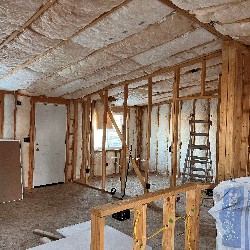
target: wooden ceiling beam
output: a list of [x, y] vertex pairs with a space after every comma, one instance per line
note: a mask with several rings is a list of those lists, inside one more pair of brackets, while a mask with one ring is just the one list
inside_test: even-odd
[[16, 30], [3, 41], [0, 45], [0, 49], [1, 49], [11, 41], [15, 38], [21, 33], [33, 22], [39, 17], [49, 8], [58, 0], [48, 0], [44, 5], [40, 7], [36, 13], [28, 20], [17, 30]]
[[227, 40], [229, 41], [233, 40], [231, 37], [224, 35], [219, 32], [211, 25], [207, 23], [204, 23], [200, 21], [196, 18], [195, 14], [191, 14], [187, 11], [183, 9], [180, 8], [174, 4], [169, 0], [159, 0], [163, 3], [177, 11], [179, 13], [188, 18], [199, 25], [203, 28], [210, 32], [219, 38], [223, 40]]

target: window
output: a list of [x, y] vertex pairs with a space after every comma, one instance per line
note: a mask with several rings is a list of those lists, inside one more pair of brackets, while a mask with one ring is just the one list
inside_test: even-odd
[[[107, 129], [106, 134], [106, 149], [121, 148], [122, 146], [121, 140], [120, 139], [113, 125], [111, 129]], [[94, 148], [97, 149], [101, 149], [102, 147], [103, 129], [97, 129], [95, 125], [94, 136]], [[115, 120], [121, 132], [122, 132], [123, 116], [124, 115], [117, 114], [113, 114]]]

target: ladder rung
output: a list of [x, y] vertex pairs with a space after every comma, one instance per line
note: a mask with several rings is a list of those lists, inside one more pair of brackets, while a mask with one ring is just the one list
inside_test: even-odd
[[207, 164], [209, 164], [211, 162], [204, 160], [203, 161], [197, 160], [192, 160], [189, 162], [194, 163]]
[[209, 146], [205, 145], [190, 145], [190, 148], [193, 149], [198, 149], [202, 150], [209, 149]]
[[206, 175], [194, 174], [190, 174], [190, 177], [195, 177], [202, 178], [206, 178], [207, 176]]
[[199, 133], [191, 132], [190, 135], [193, 136], [209, 136], [209, 134], [207, 133]]
[[197, 159], [202, 160], [206, 160], [209, 158], [207, 157], [206, 157], [202, 156], [204, 157], [196, 156], [191, 156], [191, 160], [199, 160]]
[[211, 123], [211, 120], [191, 120], [188, 122], [193, 123]]
[[192, 171], [204, 171], [205, 173], [206, 169], [202, 168], [191, 168]]

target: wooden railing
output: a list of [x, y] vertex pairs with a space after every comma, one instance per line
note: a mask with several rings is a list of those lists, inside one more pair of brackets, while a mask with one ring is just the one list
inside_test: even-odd
[[134, 230], [136, 232], [136, 236], [134, 239], [133, 249], [136, 250], [146, 249], [146, 216], [147, 204], [164, 199], [163, 210], [163, 226], [162, 249], [174, 249], [174, 236], [176, 216], [175, 210], [176, 202], [176, 194], [186, 193], [186, 214], [185, 221], [186, 219], [185, 228], [185, 249], [192, 250], [198, 249], [199, 231], [199, 216], [200, 210], [201, 190], [210, 189], [214, 188], [215, 184], [190, 183], [172, 188], [160, 190], [153, 193], [150, 193], [137, 197], [128, 200], [124, 200], [99, 206], [92, 209], [91, 220], [91, 250], [104, 250], [104, 237], [105, 217], [124, 210], [129, 209], [133, 210], [138, 214], [135, 217]]

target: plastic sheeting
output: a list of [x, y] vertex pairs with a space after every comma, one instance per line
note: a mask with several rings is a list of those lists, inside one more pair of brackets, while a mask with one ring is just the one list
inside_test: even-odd
[[213, 194], [215, 204], [214, 207], [209, 210], [209, 213], [216, 219], [217, 235], [217, 249], [222, 250], [245, 250], [250, 249], [250, 177], [244, 177], [222, 182], [214, 189]]

